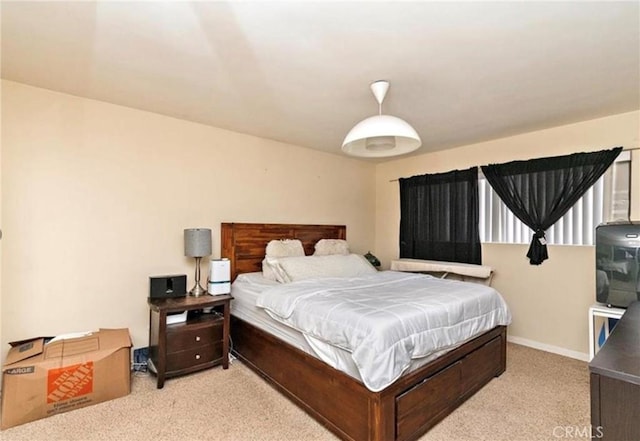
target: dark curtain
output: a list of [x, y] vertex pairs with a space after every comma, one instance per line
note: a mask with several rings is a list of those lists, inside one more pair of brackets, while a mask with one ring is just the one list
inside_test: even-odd
[[481, 247], [478, 228], [479, 215], [478, 198], [478, 168], [474, 167], [470, 169], [437, 174], [430, 174], [399, 179], [401, 212], [400, 227], [400, 257], [479, 264], [481, 263]]
[[613, 149], [590, 153], [578, 153], [570, 155], [482, 166], [482, 170], [487, 180], [508, 208], [524, 223], [534, 231], [533, 237], [527, 255], [532, 265], [538, 265], [548, 258], [545, 236], [545, 231], [561, 218], [598, 179], [621, 152], [622, 146]]

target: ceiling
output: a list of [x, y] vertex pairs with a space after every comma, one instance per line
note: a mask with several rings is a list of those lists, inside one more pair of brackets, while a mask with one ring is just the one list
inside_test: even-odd
[[17, 2], [1, 2], [1, 78], [57, 91], [121, 105], [338, 154], [345, 135], [357, 122], [378, 112], [368, 84], [383, 78], [392, 83], [382, 111], [407, 120], [421, 136], [423, 145], [414, 155], [639, 109], [640, 105], [640, 2], [295, 2], [273, 1], [249, 2], [106, 2]]

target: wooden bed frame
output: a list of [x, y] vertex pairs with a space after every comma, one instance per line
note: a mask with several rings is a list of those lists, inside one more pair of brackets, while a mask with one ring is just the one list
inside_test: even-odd
[[[345, 440], [368, 441], [415, 440], [449, 414], [474, 393], [506, 370], [506, 327], [498, 326], [412, 372], [408, 373], [380, 392], [371, 392], [361, 382], [240, 319], [232, 316], [231, 331], [234, 353], [244, 363], [340, 438]], [[260, 271], [266, 245], [272, 239], [296, 238], [302, 241], [306, 254], [312, 254], [316, 242], [322, 238], [346, 239], [346, 226], [331, 225], [223, 223], [221, 230], [222, 257], [230, 258], [232, 281], [238, 273]]]

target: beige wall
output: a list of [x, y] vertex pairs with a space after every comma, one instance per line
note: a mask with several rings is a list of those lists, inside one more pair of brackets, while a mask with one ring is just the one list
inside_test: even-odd
[[148, 276], [153, 275], [187, 273], [190, 287], [193, 283], [194, 261], [183, 256], [183, 228], [212, 227], [214, 257], [219, 257], [221, 221], [347, 224], [347, 236], [354, 251], [363, 253], [374, 247], [375, 168], [372, 164], [140, 111], [2, 81], [2, 209], [3, 247], [1, 299], [3, 356], [8, 341], [35, 336], [96, 329], [100, 327], [129, 327], [136, 347], [148, 345]]
[[[526, 257], [527, 245], [483, 244], [483, 262], [494, 267], [496, 274], [494, 285], [502, 294], [510, 305], [513, 315], [513, 323], [509, 330], [510, 336], [553, 350], [559, 349], [565, 353], [576, 356], [588, 353], [588, 308], [594, 301], [594, 247], [549, 246], [550, 259], [539, 266], [530, 266]], [[621, 145], [627, 148], [639, 147], [640, 113], [637, 111], [515, 136], [414, 157], [400, 159], [378, 165], [376, 176], [376, 253], [386, 267], [398, 255], [399, 193], [397, 178], [467, 168], [471, 166], [610, 148]], [[632, 197], [633, 217], [640, 220], [640, 191], [634, 190]], [[640, 189], [638, 151], [634, 155], [634, 189]]]
[[[2, 133], [3, 133], [1, 121], [2, 121], [2, 107], [0, 104], [0, 234], [1, 236], [3, 232], [2, 213], [2, 170]], [[2, 336], [2, 322], [3, 324], [2, 315], [2, 300], [1, 302], [2, 294], [2, 244], [3, 242], [0, 236], [0, 345], [3, 343]], [[0, 363], [4, 360], [3, 356], [4, 352], [0, 349]], [[2, 87], [0, 87], [0, 103], [2, 102]]]
[[[345, 223], [354, 252], [374, 251], [386, 267], [397, 254], [399, 203], [397, 178], [498, 162], [614, 147], [638, 147], [640, 111], [379, 164], [373, 164], [126, 108], [3, 81], [0, 165], [2, 248], [0, 279], [0, 335], [3, 357], [8, 341], [36, 335], [77, 331], [102, 327], [129, 327], [136, 347], [147, 345], [147, 309], [148, 275], [186, 273], [193, 284], [193, 261], [182, 256], [182, 229], [190, 227], [212, 227], [215, 257], [219, 256], [219, 223], [225, 221], [314, 223]], [[572, 355], [587, 354], [587, 308], [593, 301], [593, 247], [550, 246], [550, 260], [539, 266], [528, 265], [525, 245], [483, 244], [484, 262], [496, 269], [494, 286], [504, 295], [515, 318], [509, 330], [511, 336]], [[640, 188], [640, 151], [634, 152], [633, 189]], [[632, 215], [640, 220], [640, 191], [633, 192]]]

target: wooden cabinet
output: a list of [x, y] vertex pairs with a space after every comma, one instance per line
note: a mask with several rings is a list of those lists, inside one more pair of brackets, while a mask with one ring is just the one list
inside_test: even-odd
[[608, 441], [635, 441], [640, 440], [640, 421], [637, 416], [640, 408], [640, 302], [636, 302], [630, 305], [603, 346], [589, 365], [591, 386], [591, 420], [593, 437]]
[[[162, 389], [166, 378], [182, 375], [221, 364], [224, 370], [228, 367], [230, 307], [231, 295], [210, 296], [210, 294], [198, 297], [191, 296], [169, 299], [149, 299], [150, 314], [149, 343], [149, 369], [157, 374], [157, 387]], [[188, 319], [183, 322], [167, 324], [167, 316], [173, 313], [177, 313], [187, 311]], [[204, 309], [214, 308], [210, 313], [200, 313]]]

